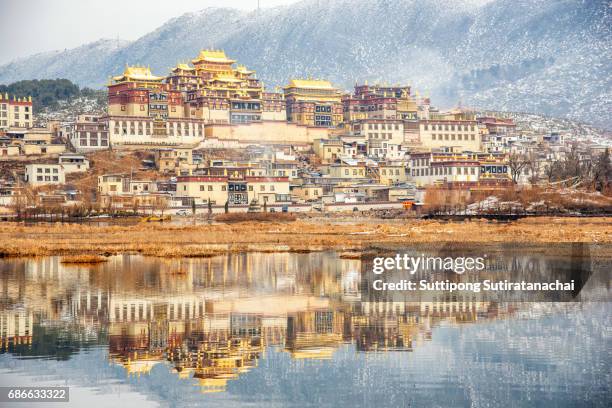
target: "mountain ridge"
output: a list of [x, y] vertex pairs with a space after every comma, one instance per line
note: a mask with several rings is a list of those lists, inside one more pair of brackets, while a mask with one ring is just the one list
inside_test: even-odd
[[[82, 86], [102, 87], [111, 75], [121, 73], [126, 63], [150, 65], [156, 74], [164, 75], [179, 61], [189, 61], [203, 48], [223, 48], [230, 57], [255, 70], [267, 86], [284, 85], [291, 77], [308, 76], [327, 78], [343, 89], [350, 89], [354, 83], [366, 80], [409, 83], [422, 92], [429, 91], [435, 104], [450, 107], [460, 102], [465, 105], [503, 110], [530, 111], [585, 121], [612, 129], [611, 32], [612, 20], [608, 1], [554, 0], [529, 1], [517, 0], [466, 1], [449, 6], [441, 0], [332, 0], [324, 2], [307, 0], [289, 5], [256, 11], [244, 11], [228, 8], [209, 8], [172, 18], [158, 28], [134, 41], [96, 44], [96, 42], [49, 56], [33, 56], [0, 67], [0, 83], [21, 79], [67, 77]], [[36, 70], [36, 65], [46, 67], [41, 73]]]

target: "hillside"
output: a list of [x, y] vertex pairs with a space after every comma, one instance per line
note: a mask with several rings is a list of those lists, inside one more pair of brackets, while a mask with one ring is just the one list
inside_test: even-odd
[[131, 43], [104, 40], [71, 50], [34, 56], [0, 67], [0, 83], [23, 78], [66, 77], [82, 85], [100, 87], [108, 77], [121, 71], [127, 62], [150, 65], [156, 74], [164, 74], [179, 61], [189, 61], [202, 48], [223, 48], [232, 57], [254, 69], [268, 87], [285, 84], [289, 78], [301, 76], [325, 77], [347, 90], [356, 82], [365, 80], [410, 83], [423, 93], [427, 92], [442, 108], [458, 104], [502, 110], [534, 112], [582, 120], [612, 129], [612, 56], [611, 13], [608, 1], [570, 0], [527, 0], [455, 1], [452, 7], [442, 0], [333, 0], [327, 1], [307, 0], [284, 7], [247, 12], [224, 8], [211, 8], [174, 18], [156, 30]]
[[83, 45], [73, 49], [47, 52], [16, 60], [10, 63], [0, 66], [0, 84], [7, 84], [22, 80], [67, 78], [78, 85], [96, 88], [101, 88], [108, 82], [108, 76], [112, 74], [108, 69], [106, 63], [114, 58], [117, 52], [130, 43], [126, 41], [101, 39], [95, 42]]
[[28, 98], [30, 95], [33, 99], [33, 108], [37, 113], [47, 108], [54, 110], [58, 109], [62, 103], [80, 98], [97, 99], [106, 99], [100, 90], [93, 90], [89, 88], [79, 88], [79, 86], [66, 79], [36, 79], [32, 80], [22, 80], [6, 85], [0, 85], [0, 93], [6, 93], [11, 96]]

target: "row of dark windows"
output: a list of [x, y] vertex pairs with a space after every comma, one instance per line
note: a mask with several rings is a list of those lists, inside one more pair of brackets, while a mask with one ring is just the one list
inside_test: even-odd
[[315, 107], [315, 112], [327, 113], [331, 113], [332, 111], [332, 107], [330, 106], [322, 106], [318, 105], [316, 106]]
[[261, 109], [261, 105], [260, 103], [252, 102], [232, 102], [232, 109], [241, 110], [259, 110]]
[[155, 101], [166, 101], [167, 99], [167, 95], [162, 93], [152, 93], [149, 95], [149, 99]]

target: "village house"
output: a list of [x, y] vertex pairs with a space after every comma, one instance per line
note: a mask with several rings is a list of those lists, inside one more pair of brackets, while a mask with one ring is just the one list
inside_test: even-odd
[[249, 202], [256, 201], [262, 205], [265, 203], [271, 204], [278, 203], [287, 203], [291, 202], [289, 181], [288, 177], [246, 177], [245, 179], [247, 184], [248, 198]]
[[341, 139], [318, 139], [313, 142], [313, 150], [317, 156], [318, 156], [322, 163], [333, 163], [343, 155], [344, 151], [344, 145]]
[[207, 167], [198, 168], [196, 172], [192, 175], [204, 176], [223, 177], [227, 177], [231, 179], [243, 179], [247, 176], [253, 176], [262, 177], [266, 176], [267, 172], [266, 168], [259, 164], [253, 163], [217, 163], [211, 162], [211, 166]]
[[179, 175], [187, 175], [192, 174], [193, 170], [196, 168], [198, 163], [194, 160], [193, 147], [182, 146], [184, 147], [165, 148], [157, 149], [155, 152], [155, 164], [157, 169], [162, 173], [171, 173]]
[[68, 206], [75, 205], [81, 202], [82, 198], [80, 191], [76, 190], [53, 190], [49, 191], [40, 191], [36, 194], [35, 199], [36, 205], [43, 206], [55, 207], [60, 206]]
[[333, 199], [328, 203], [335, 203], [350, 204], [363, 203], [367, 200], [364, 193], [359, 193], [351, 191], [335, 191], [331, 197]]
[[147, 180], [137, 180], [126, 174], [106, 174], [104, 175], [98, 176], [98, 193], [101, 195], [122, 195], [145, 194], [153, 193], [157, 192], [157, 184], [155, 181]]
[[229, 197], [228, 192], [228, 176], [181, 176], [177, 178], [177, 183], [176, 198], [190, 198], [194, 200], [196, 204], [205, 204], [209, 203], [216, 205], [223, 205], [227, 202]]
[[171, 206], [172, 200], [173, 199], [172, 195], [166, 192], [152, 192], [150, 193], [138, 194], [108, 195], [100, 196], [100, 205], [105, 208], [112, 208], [116, 210], [132, 211], [145, 212], [149, 211], [162, 213]]
[[140, 210], [162, 211], [169, 207], [172, 200], [172, 193], [167, 191], [159, 191], [157, 182], [150, 180], [143, 180], [135, 179], [127, 174], [105, 174], [98, 177], [98, 184], [97, 188], [99, 201], [103, 207], [110, 207], [115, 209]]
[[404, 126], [403, 121], [399, 120], [383, 119], [363, 119], [352, 122], [352, 133], [357, 136], [363, 135], [366, 139], [367, 143], [367, 153], [369, 157], [386, 158], [396, 158], [402, 156], [401, 147], [404, 141]]
[[291, 191], [292, 195], [293, 195], [299, 199], [306, 201], [318, 201], [323, 195], [323, 190], [322, 186], [313, 184], [306, 184], [294, 187]]
[[[287, 177], [291, 180], [297, 179], [297, 171], [298, 167], [297, 165], [297, 161], [293, 160], [280, 160], [278, 159], [273, 162], [266, 162], [266, 175], [272, 177]], [[252, 174], [250, 175], [256, 176], [256, 174]]]
[[98, 176], [97, 189], [99, 195], [119, 195], [129, 192], [129, 187], [128, 183], [129, 181], [129, 176], [124, 174], [107, 174]]
[[409, 179], [406, 170], [404, 162], [380, 162], [377, 169], [379, 181], [383, 184], [389, 185], [399, 183], [405, 182]]
[[440, 120], [424, 120], [419, 123], [419, 130], [421, 147], [427, 149], [436, 149], [446, 147], [451, 147], [463, 151], [476, 152], [481, 151], [481, 135], [478, 129], [477, 121], [473, 120]]
[[130, 194], [148, 194], [153, 193], [157, 191], [157, 184], [155, 181], [147, 180], [128, 179], [128, 190]]
[[214, 205], [223, 205], [227, 202], [231, 205], [247, 205], [254, 201], [263, 204], [287, 203], [291, 202], [288, 177], [258, 177], [248, 176], [233, 179], [226, 176], [182, 176], [177, 178], [177, 185], [176, 196], [180, 198], [189, 197], [195, 199], [196, 204], [205, 204], [209, 202]]
[[14, 129], [12, 128], [6, 131], [5, 138], [11, 139], [11, 145], [18, 145], [20, 150], [18, 154], [27, 156], [32, 155], [53, 155], [61, 153], [65, 151], [66, 147], [63, 143], [52, 143], [53, 134], [52, 131], [46, 128], [24, 128]]
[[6, 93], [0, 93], [0, 130], [8, 129], [12, 127], [17, 128], [32, 128], [34, 119], [32, 97], [30, 96], [26, 98], [17, 97], [13, 95], [12, 98]]
[[5, 158], [19, 156], [20, 154], [20, 146], [17, 144], [13, 144], [11, 139], [6, 137], [0, 137], [0, 159]]
[[410, 163], [410, 177], [419, 187], [443, 183], [477, 183], [482, 177], [487, 178], [507, 178], [508, 172], [508, 167], [503, 156], [497, 156], [492, 154], [480, 153], [460, 153], [438, 151], [431, 153], [427, 152], [411, 154]]
[[432, 153], [411, 154], [411, 179], [419, 186], [432, 185], [441, 182], [474, 182], [478, 181], [479, 169], [479, 160], [473, 155], [465, 155]]
[[24, 197], [24, 187], [18, 185], [12, 181], [8, 181], [0, 179], [0, 206], [6, 206], [4, 207], [12, 206], [18, 204], [18, 200]]
[[501, 118], [493, 116], [484, 116], [476, 118], [479, 125], [485, 128], [488, 134], [493, 135], [508, 134], [513, 134], [516, 130], [516, 125], [512, 119], [508, 118]]
[[86, 172], [89, 168], [89, 160], [85, 156], [78, 154], [66, 153], [62, 153], [58, 159], [58, 163], [63, 167], [66, 174], [70, 173], [79, 172]]
[[343, 159], [340, 163], [336, 163], [321, 167], [321, 171], [326, 174], [333, 178], [344, 179], [361, 179], [368, 178], [367, 173], [367, 167], [365, 162], [358, 161], [351, 159]]
[[65, 172], [63, 167], [59, 164], [29, 164], [25, 166], [25, 181], [32, 186], [36, 187], [38, 186], [52, 184], [65, 184]]
[[354, 183], [346, 185], [339, 185], [333, 188], [333, 191], [337, 198], [339, 193], [347, 194], [349, 195], [353, 194], [356, 197], [362, 197], [365, 202], [369, 201], [382, 202], [389, 201], [389, 186], [378, 183], [370, 182], [364, 183]]
[[359, 157], [363, 157], [363, 152], [367, 150], [364, 142], [362, 146], [358, 141], [348, 142], [343, 142], [343, 152], [342, 156], [348, 158], [352, 158], [354, 159]]
[[21, 150], [22, 154], [27, 156], [34, 155], [53, 155], [63, 153], [66, 149], [65, 145], [61, 144], [46, 144], [30, 142], [26, 142], [21, 144]]
[[342, 99], [344, 110], [344, 116], [345, 122], [349, 122], [366, 119], [412, 120], [417, 118], [417, 106], [415, 98], [411, 94], [411, 86], [402, 85], [370, 84], [366, 83], [357, 85], [356, 83], [353, 94], [345, 94]]
[[400, 201], [404, 201], [415, 202], [416, 196], [416, 189], [413, 183], [403, 183], [390, 186], [388, 193], [388, 200], [392, 202]]
[[64, 129], [66, 138], [77, 152], [85, 152], [109, 148], [109, 138], [107, 124], [106, 122], [100, 121], [99, 117], [92, 115], [78, 115], [76, 121], [67, 125]]

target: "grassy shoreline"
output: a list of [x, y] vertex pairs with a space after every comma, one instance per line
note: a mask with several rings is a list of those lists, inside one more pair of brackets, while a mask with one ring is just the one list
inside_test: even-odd
[[28, 226], [16, 223], [0, 223], [0, 257], [15, 257], [61, 255], [107, 255], [123, 253], [137, 253], [148, 256], [171, 257], [204, 257], [227, 253], [244, 252], [305, 252], [329, 250], [344, 252], [361, 252], [377, 248], [404, 246], [427, 246], [444, 244], [468, 248], [505, 244], [527, 247], [536, 246], [546, 248], [548, 244], [555, 244], [579, 242], [612, 246], [612, 218], [607, 217], [581, 218], [565, 218], [541, 217], [502, 223], [479, 220], [464, 222], [443, 222], [432, 220], [400, 220], [391, 223], [373, 220], [367, 222], [344, 220], [300, 220], [288, 222], [246, 222], [197, 225], [150, 224], [103, 226], [68, 224], [41, 224]]

